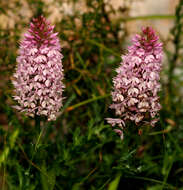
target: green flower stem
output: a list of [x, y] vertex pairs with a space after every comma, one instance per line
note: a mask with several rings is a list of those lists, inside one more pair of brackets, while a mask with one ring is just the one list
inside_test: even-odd
[[170, 106], [173, 111], [173, 105], [172, 98], [174, 94], [174, 88], [173, 83], [174, 71], [177, 65], [178, 60], [180, 52], [180, 47], [182, 31], [182, 23], [181, 25], [182, 19], [182, 15], [183, 1], [180, 1], [179, 4], [176, 9], [175, 18], [175, 25], [172, 31], [173, 37], [173, 41], [175, 49], [173, 56], [170, 58], [168, 76], [168, 91], [170, 98]]
[[40, 116], [36, 115], [35, 116], [35, 126], [36, 130], [38, 133], [39, 135], [40, 131], [40, 123], [41, 121]]
[[[36, 134], [37, 138], [35, 139], [37, 139], [35, 143], [35, 147], [30, 160], [32, 162], [37, 151], [37, 149], [39, 145], [40, 139], [42, 135], [44, 127], [43, 127], [41, 131], [40, 126], [41, 120], [40, 116], [36, 115], [35, 116], [35, 128], [37, 135]], [[29, 173], [31, 168], [31, 165], [30, 165], [27, 171], [27, 173]]]
[[35, 149], [36, 151], [39, 144], [41, 138], [45, 127], [42, 127], [42, 128], [38, 136], [35, 146]]

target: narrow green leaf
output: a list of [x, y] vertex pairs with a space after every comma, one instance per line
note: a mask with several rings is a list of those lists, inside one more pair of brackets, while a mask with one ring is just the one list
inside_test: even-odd
[[116, 178], [109, 184], [109, 186], [108, 190], [117, 190], [120, 180], [121, 176], [121, 174], [118, 174]]

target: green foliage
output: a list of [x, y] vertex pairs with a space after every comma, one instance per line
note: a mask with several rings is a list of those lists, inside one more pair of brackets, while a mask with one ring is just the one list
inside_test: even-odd
[[[105, 0], [85, 0], [87, 10], [82, 13], [73, 9], [73, 14], [69, 15], [63, 13], [62, 17], [56, 21], [55, 25], [63, 46], [62, 50], [64, 57], [63, 61], [66, 87], [64, 94], [65, 98], [64, 105], [56, 122], [40, 122], [34, 120], [16, 112], [11, 106], [16, 103], [12, 100], [13, 91], [11, 81], [11, 77], [16, 65], [18, 45], [21, 35], [28, 23], [17, 10], [23, 6], [22, 1], [12, 1], [14, 8], [4, 1], [0, 2], [0, 10], [3, 15], [7, 15], [12, 11], [18, 20], [13, 28], [8, 27], [4, 29], [0, 28], [0, 112], [0, 189], [5, 190], [80, 190], [118, 190], [122, 189], [137, 190], [183, 189], [183, 148], [183, 124], [182, 109], [183, 105], [181, 92], [182, 84], [181, 78], [175, 74], [174, 70], [179, 69], [182, 73], [182, 58], [181, 54], [182, 44], [182, 0], [178, 5], [175, 15], [159, 15], [132, 18], [127, 15], [131, 7], [126, 5], [117, 10]], [[138, 135], [138, 130], [136, 126], [130, 126], [124, 131], [125, 137], [122, 142], [110, 126], [106, 124], [105, 119], [113, 114], [108, 108], [111, 102], [110, 93], [112, 86], [112, 78], [115, 74], [114, 70], [119, 64], [121, 60], [120, 56], [124, 51], [127, 44], [127, 20], [144, 19], [175, 19], [174, 26], [171, 32], [171, 42], [176, 51], [170, 51], [165, 45], [165, 51], [169, 66], [168, 70], [164, 69], [162, 75], [168, 78], [168, 82], [162, 80], [161, 102], [163, 106], [160, 116], [160, 121], [155, 128], [144, 128], [141, 136]], [[25, 0], [33, 16], [43, 14], [47, 16], [52, 14], [43, 0]], [[53, 0], [58, 6], [63, 7], [63, 1]], [[74, 8], [78, 0], [69, 1]], [[111, 19], [116, 15], [120, 15], [115, 19]]]
[[121, 174], [119, 174], [109, 185], [109, 186], [108, 190], [117, 190], [118, 186], [121, 176]]

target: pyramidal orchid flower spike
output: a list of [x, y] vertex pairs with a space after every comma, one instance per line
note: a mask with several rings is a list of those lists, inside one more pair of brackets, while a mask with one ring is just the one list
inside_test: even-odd
[[152, 125], [153, 127], [158, 120], [157, 116], [159, 111], [161, 107], [159, 101], [158, 93], [160, 89], [160, 82], [159, 84], [162, 56], [162, 43], [158, 42], [159, 38], [151, 27], [147, 27], [142, 29], [142, 35], [135, 35], [132, 40], [132, 45], [128, 49], [128, 53], [122, 57], [122, 61], [119, 67], [116, 71], [117, 72], [117, 76], [113, 78], [113, 86], [112, 97], [113, 103], [109, 108], [114, 109], [116, 114], [120, 118], [107, 118], [107, 122], [113, 126], [118, 126], [119, 128], [115, 130], [120, 136], [123, 140], [123, 130], [125, 126], [126, 122], [132, 121], [139, 126], [146, 124]]
[[14, 78], [12, 82], [14, 86], [15, 90], [15, 94], [14, 99], [20, 104], [14, 107], [20, 111], [24, 112], [28, 115], [33, 117], [36, 115], [42, 116], [47, 116], [48, 120], [55, 120], [60, 108], [61, 108], [63, 99], [62, 96], [64, 85], [62, 81], [64, 76], [63, 73], [62, 61], [63, 56], [60, 52], [61, 48], [57, 34], [53, 32], [54, 26], [51, 26], [49, 22], [42, 16], [38, 17], [39, 18], [34, 18], [27, 33], [24, 34], [24, 39], [20, 42], [19, 56], [17, 57], [17, 61], [18, 65], [14, 74]]

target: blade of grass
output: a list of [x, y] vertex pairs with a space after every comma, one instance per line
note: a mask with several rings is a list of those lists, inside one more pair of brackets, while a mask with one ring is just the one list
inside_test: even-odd
[[82, 64], [83, 68], [86, 69], [87, 67], [87, 66], [81, 56], [78, 52], [76, 52], [76, 56], [81, 64]]
[[144, 15], [146, 16], [141, 16], [131, 17], [121, 18], [120, 21], [128, 21], [141, 20], [145, 20], [158, 19], [156, 20], [161, 19], [175, 19], [175, 16], [173, 15]]
[[177, 143], [178, 140], [174, 138], [173, 137], [169, 132], [168, 135], [168, 136], [172, 142], [175, 146], [175, 148], [176, 148], [178, 152], [182, 153], [182, 148], [180, 147], [178, 141]]
[[176, 151], [174, 151], [174, 154], [169, 158], [171, 158], [169, 163], [168, 164], [168, 168], [165, 176], [163, 181], [161, 189], [163, 190], [165, 187], [167, 183], [166, 183], [170, 172], [172, 167], [175, 160], [174, 159], [175, 154], [176, 156]]
[[117, 190], [120, 180], [121, 176], [121, 174], [118, 174], [114, 180], [109, 184], [108, 190]]
[[79, 107], [90, 103], [96, 101], [100, 99], [103, 99], [111, 95], [109, 94], [105, 94], [107, 95], [99, 96], [95, 97], [81, 102], [72, 106], [69, 107], [65, 110], [68, 112], [75, 109]]
[[7, 147], [6, 145], [3, 151], [0, 156], [0, 167], [1, 165], [1, 164], [5, 162], [8, 156], [11, 149], [13, 149], [17, 138], [19, 134], [19, 129], [16, 129], [12, 134], [10, 137], [10, 144], [9, 142], [10, 146], [7, 145]]
[[109, 48], [108, 49], [105, 45], [95, 41], [96, 40], [91, 40], [91, 39], [86, 41], [89, 43], [95, 45], [101, 48], [104, 48], [102, 49], [112, 54], [117, 57], [121, 58], [121, 55], [116, 52], [115, 52]]
[[108, 183], [110, 182], [111, 178], [109, 178], [102, 186], [102, 188], [101, 186], [99, 190], [103, 190]]
[[160, 131], [152, 132], [147, 135], [151, 135], [149, 136], [153, 135], [157, 135], [164, 134], [169, 132], [174, 128], [171, 126], [169, 126], [165, 129]]

